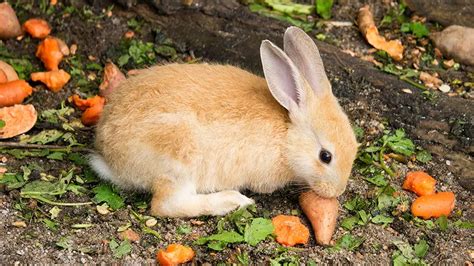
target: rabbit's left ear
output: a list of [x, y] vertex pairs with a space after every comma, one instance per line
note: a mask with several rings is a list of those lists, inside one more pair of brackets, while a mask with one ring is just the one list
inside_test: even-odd
[[290, 27], [285, 31], [284, 38], [284, 51], [292, 61], [309, 84], [317, 96], [331, 91], [331, 85], [326, 75], [321, 57], [318, 49], [316, 45], [313, 41], [304, 31], [297, 27]]

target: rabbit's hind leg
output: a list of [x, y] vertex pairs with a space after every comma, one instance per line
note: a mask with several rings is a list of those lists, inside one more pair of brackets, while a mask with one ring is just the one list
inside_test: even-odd
[[183, 184], [177, 184], [168, 178], [161, 178], [155, 182], [153, 189], [153, 197], [151, 203], [151, 214], [155, 216], [172, 217], [193, 217], [205, 215], [224, 215], [235, 209], [253, 204], [253, 200], [243, 195], [239, 192], [234, 190], [229, 190], [206, 194], [197, 194], [195, 188], [191, 183]]

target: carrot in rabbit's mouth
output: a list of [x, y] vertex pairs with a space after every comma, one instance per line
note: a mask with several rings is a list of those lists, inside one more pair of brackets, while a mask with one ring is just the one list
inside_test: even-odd
[[314, 191], [309, 191], [301, 194], [299, 198], [299, 202], [302, 209], [305, 214], [310, 221], [314, 231], [316, 240], [318, 244], [323, 245], [330, 245], [332, 236], [335, 230], [338, 214], [339, 203], [337, 198], [325, 198], [318, 196]]

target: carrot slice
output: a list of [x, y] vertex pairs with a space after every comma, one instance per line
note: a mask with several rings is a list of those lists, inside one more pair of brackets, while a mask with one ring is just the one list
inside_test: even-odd
[[0, 83], [4, 83], [8, 81], [7, 75], [5, 73], [1, 68], [0, 71]]
[[42, 39], [46, 37], [50, 34], [51, 30], [51, 28], [47, 22], [45, 20], [36, 18], [26, 20], [23, 25], [23, 29], [33, 37], [33, 38], [37, 38]]
[[316, 240], [318, 244], [323, 245], [329, 245], [336, 226], [338, 214], [339, 204], [338, 200], [335, 198], [322, 198], [312, 191], [301, 193], [299, 200], [300, 205], [303, 211], [311, 222], [315, 235]]
[[403, 189], [409, 190], [417, 194], [418, 196], [431, 195], [435, 193], [435, 190], [436, 180], [432, 177], [426, 173], [421, 171], [413, 171], [415, 172], [411, 172], [407, 173], [407, 175], [402, 187], [403, 187]]
[[58, 67], [64, 55], [61, 51], [59, 43], [57, 39], [53, 37], [46, 37], [39, 45], [36, 52], [36, 56], [42, 61], [44, 65], [47, 70], [58, 70]]
[[276, 237], [277, 242], [285, 246], [293, 246], [297, 244], [306, 244], [309, 240], [309, 230], [306, 226], [301, 223], [300, 219], [297, 216], [279, 215], [272, 218], [272, 223], [274, 227], [274, 233]]
[[0, 60], [0, 69], [5, 73], [7, 80], [7, 81], [11, 81], [18, 80], [19, 78], [16, 72], [12, 66], [5, 62]]
[[61, 69], [62, 70], [55, 70], [47, 72], [36, 72], [31, 74], [31, 79], [34, 81], [40, 81], [46, 85], [51, 91], [56, 92], [60, 91], [64, 86], [70, 79], [70, 75], [65, 71]]
[[37, 113], [33, 105], [29, 104], [27, 105], [15, 105], [10, 107], [6, 107], [0, 108], [0, 120], [4, 121], [5, 125], [0, 128], [0, 139], [10, 138], [26, 132], [30, 130], [35, 124], [37, 119]]
[[22, 80], [16, 80], [0, 84], [0, 107], [10, 106], [17, 104], [22, 103], [25, 98], [32, 94], [33, 89], [26, 81]]
[[431, 195], [421, 196], [412, 202], [411, 211], [414, 216], [421, 217], [424, 219], [436, 218], [442, 216], [442, 215], [449, 216], [455, 206], [455, 196], [453, 192], [441, 192]]
[[164, 250], [162, 249], [157, 252], [156, 258], [160, 265], [167, 266], [172, 266], [191, 261], [195, 255], [194, 251], [189, 247], [178, 244], [171, 244]]

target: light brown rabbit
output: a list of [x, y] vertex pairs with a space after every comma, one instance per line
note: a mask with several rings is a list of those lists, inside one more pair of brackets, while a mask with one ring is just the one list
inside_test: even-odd
[[241, 194], [238, 190], [247, 189], [260, 193], [269, 193], [291, 182], [303, 183], [322, 197], [337, 197], [344, 191], [357, 150], [357, 143], [349, 121], [333, 94], [317, 48], [312, 39], [297, 27], [289, 27], [284, 34], [284, 52], [268, 40], [262, 42], [260, 52], [266, 80], [236, 67], [225, 65], [201, 64], [172, 64], [153, 67], [125, 81], [110, 97], [97, 127], [96, 146], [98, 153], [91, 157], [91, 164], [101, 177], [127, 189], [136, 189], [152, 191], [151, 214], [172, 217], [188, 217], [204, 215], [223, 215], [239, 207], [252, 204], [253, 200]]

